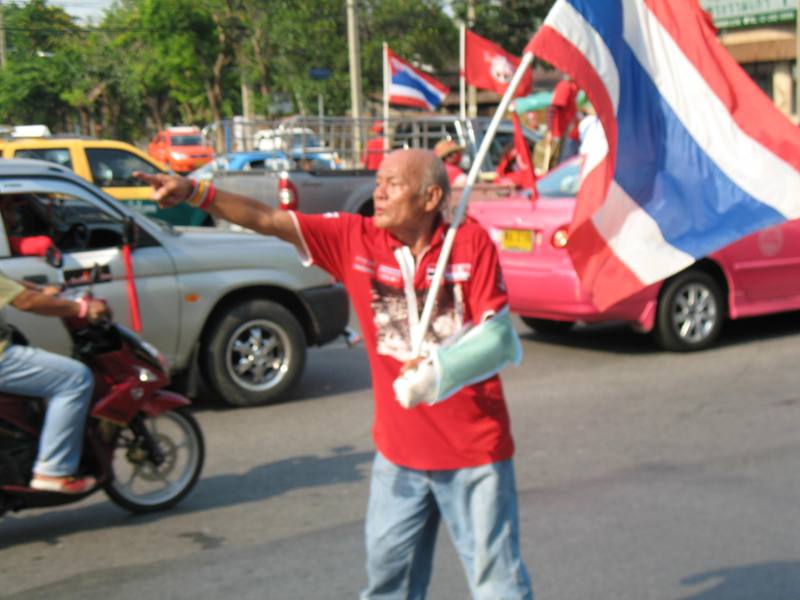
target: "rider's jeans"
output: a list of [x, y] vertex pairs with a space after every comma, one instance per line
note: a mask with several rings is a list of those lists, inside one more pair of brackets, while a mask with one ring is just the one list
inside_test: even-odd
[[73, 359], [28, 346], [10, 345], [0, 357], [0, 389], [7, 393], [46, 398], [48, 402], [44, 425], [34, 472], [44, 475], [62, 476], [75, 474], [80, 461], [83, 431], [93, 389], [93, 378], [90, 370], [83, 364]]

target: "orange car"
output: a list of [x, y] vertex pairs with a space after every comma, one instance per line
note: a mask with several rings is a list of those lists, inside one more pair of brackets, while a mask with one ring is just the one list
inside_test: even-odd
[[199, 129], [195, 127], [173, 127], [157, 133], [148, 146], [148, 153], [153, 157], [166, 164], [174, 171], [178, 173], [187, 173], [211, 161], [214, 156], [212, 148], [206, 144]]

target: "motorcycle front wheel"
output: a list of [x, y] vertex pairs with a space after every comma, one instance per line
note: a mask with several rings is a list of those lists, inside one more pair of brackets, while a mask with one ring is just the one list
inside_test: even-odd
[[164, 412], [156, 416], [140, 415], [137, 422], [120, 431], [112, 459], [112, 477], [103, 489], [114, 503], [134, 513], [148, 513], [162, 510], [172, 507], [188, 494], [198, 480], [203, 465], [205, 451], [202, 433], [194, 416], [184, 408]]

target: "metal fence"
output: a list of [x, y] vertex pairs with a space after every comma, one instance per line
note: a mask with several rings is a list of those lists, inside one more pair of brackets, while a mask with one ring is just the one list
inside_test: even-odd
[[[354, 169], [363, 166], [364, 152], [368, 139], [382, 135], [386, 149], [407, 148], [433, 148], [441, 139], [453, 139], [466, 148], [466, 157], [473, 156], [489, 121], [488, 117], [462, 120], [452, 116], [420, 114], [416, 115], [394, 115], [386, 120], [379, 118], [320, 117], [298, 116], [276, 120], [246, 120], [238, 117], [216, 123], [204, 129], [204, 134], [218, 153], [256, 150], [282, 152], [293, 161], [310, 160], [319, 162], [318, 167]], [[496, 143], [487, 160], [486, 167], [493, 168], [514, 133], [509, 125], [500, 129]], [[536, 135], [533, 131], [528, 131], [532, 143]]]

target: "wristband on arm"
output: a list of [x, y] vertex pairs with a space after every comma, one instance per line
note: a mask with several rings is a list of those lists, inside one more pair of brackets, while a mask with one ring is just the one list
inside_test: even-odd
[[89, 308], [89, 301], [85, 298], [81, 298], [76, 301], [79, 305], [79, 312], [77, 316], [82, 319], [87, 317]]
[[184, 200], [185, 203], [198, 208], [205, 210], [209, 208], [215, 199], [216, 195], [216, 189], [213, 184], [204, 180], [197, 182], [192, 180], [193, 189], [192, 193]]

